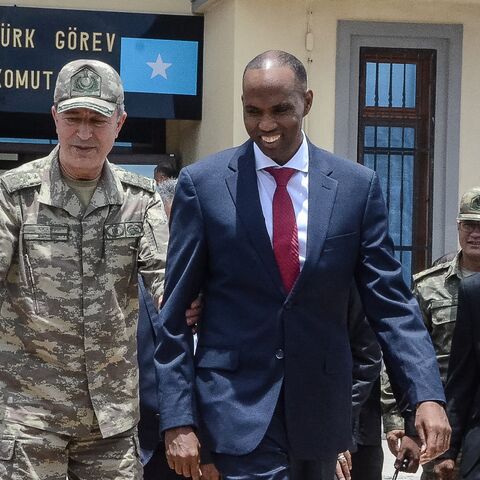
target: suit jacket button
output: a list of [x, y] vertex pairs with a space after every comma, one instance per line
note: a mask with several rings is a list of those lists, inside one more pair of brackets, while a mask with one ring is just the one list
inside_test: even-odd
[[275, 353], [275, 357], [280, 360], [284, 358], [284, 353], [283, 349], [278, 349]]

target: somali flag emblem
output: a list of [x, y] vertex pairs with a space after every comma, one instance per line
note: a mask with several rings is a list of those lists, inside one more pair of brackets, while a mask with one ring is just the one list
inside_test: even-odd
[[192, 41], [165, 40], [161, 39], [130, 38], [122, 37], [121, 42], [120, 73], [123, 83], [125, 92], [170, 94], [187, 95], [196, 95], [197, 87], [198, 42]]

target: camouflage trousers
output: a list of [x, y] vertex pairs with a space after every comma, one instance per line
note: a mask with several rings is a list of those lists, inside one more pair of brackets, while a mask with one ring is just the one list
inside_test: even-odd
[[5, 480], [68, 480], [142, 480], [143, 476], [142, 466], [139, 457], [139, 449], [136, 428], [115, 436], [103, 439], [98, 429], [94, 430], [90, 435], [83, 437], [74, 437], [50, 432], [19, 424], [5, 422], [0, 440], [0, 479]]

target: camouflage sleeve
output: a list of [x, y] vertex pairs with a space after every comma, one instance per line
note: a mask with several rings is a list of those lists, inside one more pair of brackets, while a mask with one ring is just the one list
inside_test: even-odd
[[381, 393], [382, 415], [384, 430], [385, 433], [394, 430], [404, 430], [404, 420], [399, 410], [395, 399], [392, 390], [387, 373], [383, 370], [381, 377]]
[[16, 205], [13, 199], [4, 188], [0, 181], [0, 184], [0, 269], [0, 306], [3, 301], [5, 290], [4, 282], [11, 264], [12, 258], [18, 244], [18, 239], [21, 223], [21, 214], [20, 207]]
[[162, 294], [163, 296], [163, 287], [168, 239], [168, 223], [162, 200], [157, 192], [152, 197], [147, 208], [143, 226], [144, 230], [144, 234], [140, 241], [138, 255], [138, 271], [141, 274], [148, 289], [153, 295], [156, 306], [160, 305]]
[[413, 293], [419, 305], [425, 325], [430, 335], [432, 331], [431, 311], [421, 292], [421, 288], [418, 282], [414, 282]]

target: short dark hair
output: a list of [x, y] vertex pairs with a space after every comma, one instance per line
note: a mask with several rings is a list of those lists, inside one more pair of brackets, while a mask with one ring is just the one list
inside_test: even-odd
[[178, 175], [178, 171], [176, 166], [171, 163], [164, 162], [166, 163], [159, 163], [154, 170], [154, 175], [160, 174], [166, 177], [171, 178], [176, 178]]
[[294, 72], [296, 78], [305, 90], [307, 87], [307, 75], [306, 70], [302, 62], [295, 56], [287, 52], [279, 50], [268, 50], [258, 55], [249, 62], [245, 68], [243, 75], [243, 78], [248, 70], [259, 69], [265, 69], [267, 61], [273, 61], [275, 66], [282, 67], [286, 66]]

